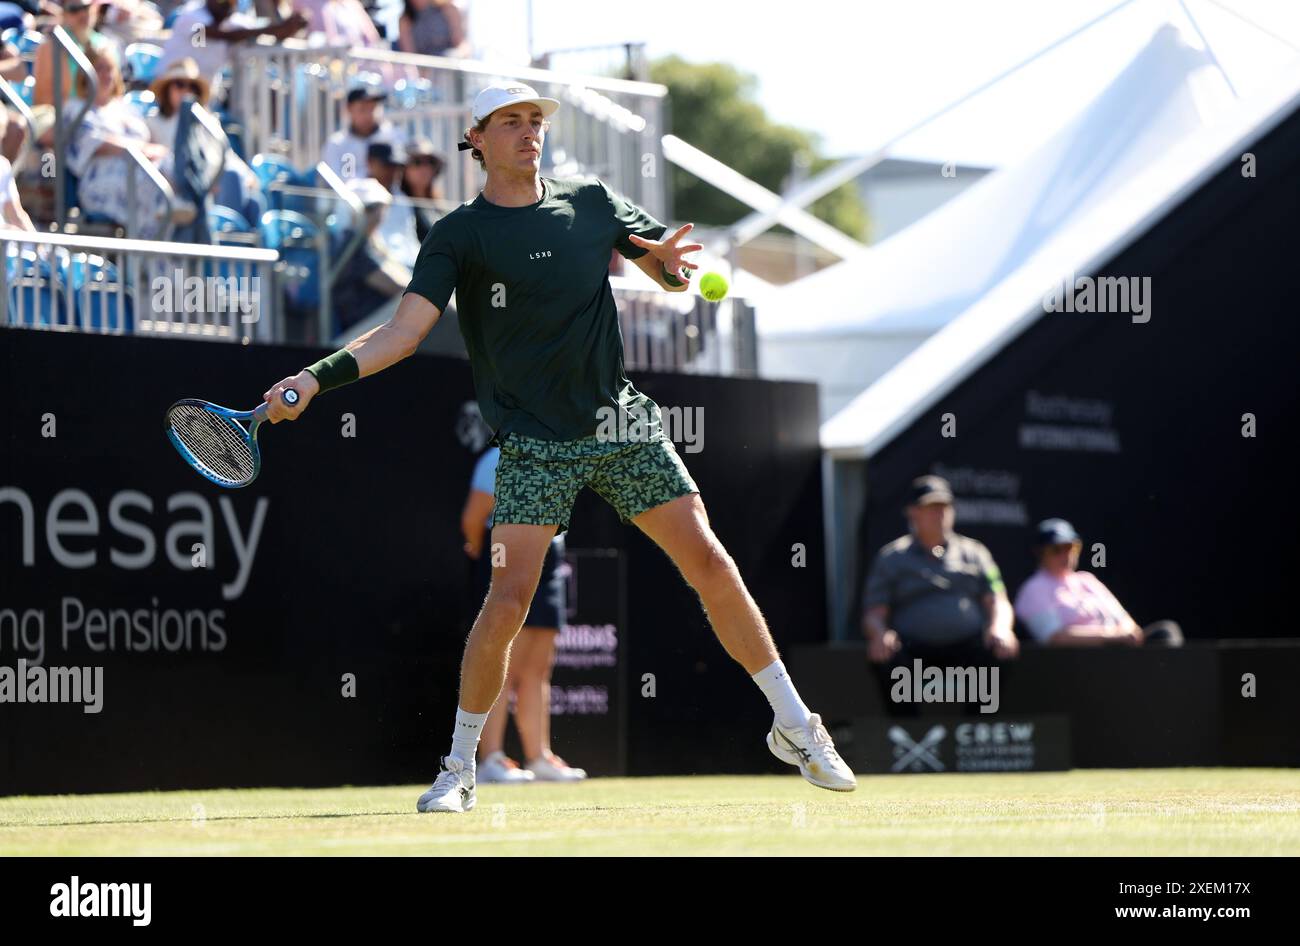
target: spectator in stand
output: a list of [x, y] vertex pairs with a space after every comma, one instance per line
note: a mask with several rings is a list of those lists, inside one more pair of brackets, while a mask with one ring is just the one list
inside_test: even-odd
[[210, 88], [215, 88], [221, 72], [231, 61], [231, 45], [255, 40], [263, 35], [283, 40], [306, 28], [307, 19], [297, 11], [281, 22], [261, 27], [253, 27], [251, 18], [236, 12], [236, 0], [190, 0], [179, 12], [173, 24], [170, 38], [166, 41], [158, 68], [162, 72], [181, 59], [192, 58], [197, 62], [200, 72], [207, 80]]
[[[401, 182], [401, 190], [406, 196], [415, 200], [445, 200], [439, 178], [444, 170], [445, 162], [427, 139], [420, 139], [406, 149], [407, 163]], [[417, 243], [421, 244], [440, 214], [432, 207], [412, 205]]]
[[[84, 53], [113, 49], [115, 44], [109, 37], [97, 30], [102, 16], [102, 6], [99, 2], [87, 3], [80, 0], [69, 0], [61, 8], [61, 24]], [[55, 42], [48, 40], [37, 48], [34, 68], [35, 86], [33, 92], [33, 105], [54, 105], [54, 70]], [[62, 94], [65, 99], [75, 96], [80, 68], [70, 57], [60, 55], [63, 63]]]
[[0, 156], [0, 228], [35, 231], [35, 227], [22, 205], [13, 174], [13, 170], [8, 159]]
[[150, 115], [147, 119], [153, 141], [170, 148], [174, 146], [180, 110], [187, 99], [193, 99], [201, 103], [208, 102], [210, 90], [209, 83], [199, 70], [197, 62], [192, 58], [185, 58], [172, 63], [154, 82], [150, 89], [154, 94], [158, 108], [156, 113]]
[[[15, 161], [19, 155], [26, 140], [27, 131], [21, 115], [7, 106], [0, 111], [0, 155], [10, 162]], [[21, 84], [28, 75], [27, 65], [22, 59], [16, 47], [5, 42], [0, 49], [0, 76], [15, 84]], [[10, 173], [14, 170], [11, 166]]]
[[373, 178], [358, 178], [347, 183], [365, 208], [365, 216], [361, 224], [365, 232], [365, 238], [344, 264], [331, 287], [331, 301], [337, 329], [343, 331], [368, 317], [379, 307], [403, 294], [412, 277], [411, 270], [393, 258], [386, 245], [377, 235], [385, 214], [392, 201], [392, 194]]
[[366, 85], [352, 88], [347, 94], [346, 107], [348, 126], [333, 133], [327, 140], [322, 153], [322, 160], [346, 182], [365, 177], [367, 173], [369, 146], [383, 141], [394, 145], [405, 145], [404, 135], [382, 117], [382, 104], [387, 97], [386, 92], [376, 86]]
[[[158, 235], [166, 210], [166, 199], [145, 173], [127, 155], [127, 147], [137, 148], [169, 180], [173, 179], [172, 153], [170, 148], [151, 141], [148, 125], [122, 97], [124, 87], [118, 64], [111, 53], [90, 51], [88, 55], [98, 83], [97, 94], [81, 125], [73, 134], [67, 152], [67, 168], [79, 178], [78, 202], [84, 213], [101, 215], [123, 226], [129, 225], [132, 235], [146, 239]], [[173, 208], [173, 223], [186, 224], [193, 220], [197, 212], [195, 205], [178, 201]], [[129, 220], [128, 173], [136, 173], [136, 206], [134, 220]], [[78, 74], [75, 92], [79, 98], [89, 94], [89, 82], [85, 74]]]
[[1082, 545], [1080, 537], [1068, 521], [1053, 518], [1038, 524], [1035, 549], [1040, 568], [1020, 589], [1015, 602], [1015, 613], [1038, 641], [1051, 646], [1150, 645], [1176, 647], [1183, 645], [1181, 628], [1174, 621], [1162, 620], [1141, 628], [1101, 581], [1091, 573], [1076, 570]]
[[13, 28], [21, 31], [29, 28], [31, 22], [28, 12], [20, 4], [9, 2], [0, 2], [0, 32]]
[[0, 76], [15, 84], [21, 84], [26, 78], [28, 74], [27, 64], [22, 58], [17, 48], [12, 43], [6, 42], [0, 47]]
[[397, 47], [402, 52], [441, 56], [462, 57], [469, 55], [469, 45], [466, 38], [463, 16], [452, 0], [405, 0], [404, 10], [399, 20], [399, 35]]
[[163, 28], [163, 17], [153, 4], [139, 0], [103, 0], [104, 11], [100, 29], [117, 43], [119, 50], [124, 50], [126, 46], [138, 41], [155, 42], [155, 38]]
[[[382, 50], [389, 50], [393, 47], [381, 34], [369, 11], [359, 0], [298, 0], [297, 4], [307, 18], [311, 35], [324, 39], [327, 45]], [[414, 80], [419, 78], [418, 68], [395, 66], [391, 63], [370, 62], [367, 67], [377, 69], [386, 84], [391, 87], [400, 79]]]
[[906, 513], [911, 532], [880, 549], [870, 573], [865, 592], [863, 629], [868, 641], [868, 658], [876, 664], [908, 665], [918, 657], [925, 663], [976, 665], [991, 659], [1016, 658], [1020, 649], [1013, 631], [1013, 614], [998, 567], [984, 544], [954, 532], [953, 496], [946, 480], [936, 476], [924, 476], [912, 481]]
[[378, 142], [370, 145], [367, 154], [368, 175], [378, 181], [395, 199], [388, 209], [377, 235], [387, 246], [392, 256], [408, 268], [413, 267], [420, 247], [415, 235], [415, 221], [411, 206], [402, 193], [400, 187], [407, 158], [403, 149], [388, 142]]
[[[176, 62], [156, 78], [151, 88], [158, 106], [157, 111], [146, 118], [153, 141], [175, 150], [180, 113], [185, 101], [192, 100], [203, 103], [209, 99], [209, 86], [194, 59], [186, 58]], [[218, 182], [218, 187], [232, 207], [247, 214], [252, 196], [262, 188], [255, 173], [230, 147], [225, 154], [224, 168], [227, 175], [233, 175], [228, 183]]]
[[298, 4], [307, 21], [309, 33], [323, 33], [328, 44], [375, 49], [390, 48], [383, 39], [365, 7], [357, 0], [307, 0]]

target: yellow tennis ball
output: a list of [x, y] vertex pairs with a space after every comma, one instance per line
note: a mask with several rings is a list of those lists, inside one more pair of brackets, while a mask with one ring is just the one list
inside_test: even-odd
[[728, 291], [728, 283], [723, 276], [715, 272], [709, 272], [702, 276], [699, 283], [700, 294], [709, 301], [716, 302], [724, 298]]

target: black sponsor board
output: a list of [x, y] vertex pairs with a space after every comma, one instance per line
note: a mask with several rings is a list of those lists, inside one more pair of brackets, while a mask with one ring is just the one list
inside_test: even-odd
[[[89, 714], [84, 703], [0, 702], [0, 794], [149, 790], [231, 786], [428, 783], [449, 745], [465, 633], [481, 602], [470, 601], [459, 520], [474, 464], [484, 445], [467, 361], [425, 354], [320, 398], [299, 422], [262, 427], [263, 473], [245, 490], [221, 490], [187, 467], [164, 436], [164, 412], [176, 398], [195, 396], [238, 409], [254, 407], [268, 386], [324, 354], [314, 349], [0, 329], [0, 615], [0, 666], [102, 670], [102, 706]], [[621, 653], [614, 674], [657, 675], [657, 698], [629, 701], [619, 685], [558, 671], [565, 701], [555, 743], [590, 732], [571, 762], [590, 744], [594, 770], [614, 772], [765, 771], [770, 761], [762, 738], [771, 717], [762, 696], [713, 638], [697, 597], [664, 553], [586, 489], [575, 507], [567, 539], [573, 548], [616, 548], [626, 580], [624, 605], [590, 597], [614, 591], [605, 576], [579, 582], [585, 625], [615, 624]], [[712, 526], [738, 564], [780, 645], [825, 637], [820, 467], [814, 386], [749, 379], [649, 374], [634, 380], [663, 406], [702, 409], [699, 449], [682, 442], [677, 449], [702, 490]], [[627, 709], [624, 716], [575, 712], [597, 705], [600, 693]], [[791, 564], [796, 543], [807, 550], [798, 568]], [[574, 563], [599, 575], [605, 564]]]
[[[619, 549], [567, 548], [563, 567], [567, 592], [565, 624], [556, 636], [556, 653], [550, 688], [550, 729], [552, 750], [572, 766], [584, 769], [590, 777], [626, 775], [627, 766], [625, 666], [627, 641], [625, 604], [627, 584]], [[513, 758], [524, 758], [516, 729], [510, 725], [504, 747]]]
[[984, 542], [995, 556], [1012, 597], [1037, 566], [1031, 552], [1034, 524], [1052, 516], [1070, 520], [1083, 538], [1080, 568], [1097, 574], [1139, 624], [1174, 618], [1189, 638], [1284, 638], [1296, 635], [1285, 615], [1294, 578], [1290, 559], [1269, 552], [1276, 539], [1300, 530], [1300, 505], [1277, 500], [1279, 485], [1294, 467], [1292, 432], [1300, 414], [1300, 386], [1295, 381], [1300, 332], [1294, 301], [1294, 224], [1300, 212], [1300, 111], [1245, 145], [1259, 172], [1247, 177], [1235, 155], [1167, 214], [1093, 270], [1057, 274], [1061, 286], [1144, 289], [1142, 313], [1131, 301], [1126, 311], [1055, 311], [1053, 284], [1044, 285], [1043, 315], [912, 420], [861, 466], [867, 498], [849, 554], [856, 557], [853, 592], [836, 618], [835, 639], [858, 634], [860, 591], [877, 549], [907, 532], [903, 512], [910, 480], [927, 472], [946, 476], [954, 489], [957, 531]]
[[837, 730], [837, 743], [844, 758], [856, 772], [872, 773], [997, 772], [1059, 771], [1071, 768], [1069, 722], [1065, 716], [1015, 716], [992, 714], [985, 716], [926, 716], [909, 719], [877, 717], [854, 718], [849, 731]]

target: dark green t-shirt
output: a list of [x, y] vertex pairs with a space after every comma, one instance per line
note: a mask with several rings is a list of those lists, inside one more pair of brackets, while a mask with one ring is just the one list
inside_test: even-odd
[[641, 429], [653, 438], [663, 431], [658, 406], [625, 378], [622, 339], [608, 272], [612, 248], [631, 260], [647, 252], [628, 241], [629, 234], [658, 240], [667, 227], [593, 177], [561, 181], [542, 177], [543, 197], [537, 204], [503, 208], [479, 196], [439, 220], [424, 239], [407, 292], [417, 292], [443, 311], [454, 289], [459, 323], [469, 354], [481, 413], [498, 442], [509, 431], [552, 442], [588, 437], [623, 412], [623, 430]]

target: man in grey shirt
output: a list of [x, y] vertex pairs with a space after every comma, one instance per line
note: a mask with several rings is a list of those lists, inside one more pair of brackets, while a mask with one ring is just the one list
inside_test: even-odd
[[936, 476], [923, 476], [913, 481], [906, 510], [911, 532], [880, 549], [870, 573], [865, 592], [863, 630], [868, 642], [868, 658], [876, 664], [904, 665], [919, 657], [925, 663], [962, 663], [973, 665], [992, 659], [1010, 659], [1018, 656], [1019, 646], [1012, 628], [1013, 614], [998, 567], [984, 544], [954, 532], [953, 496], [946, 480]]

